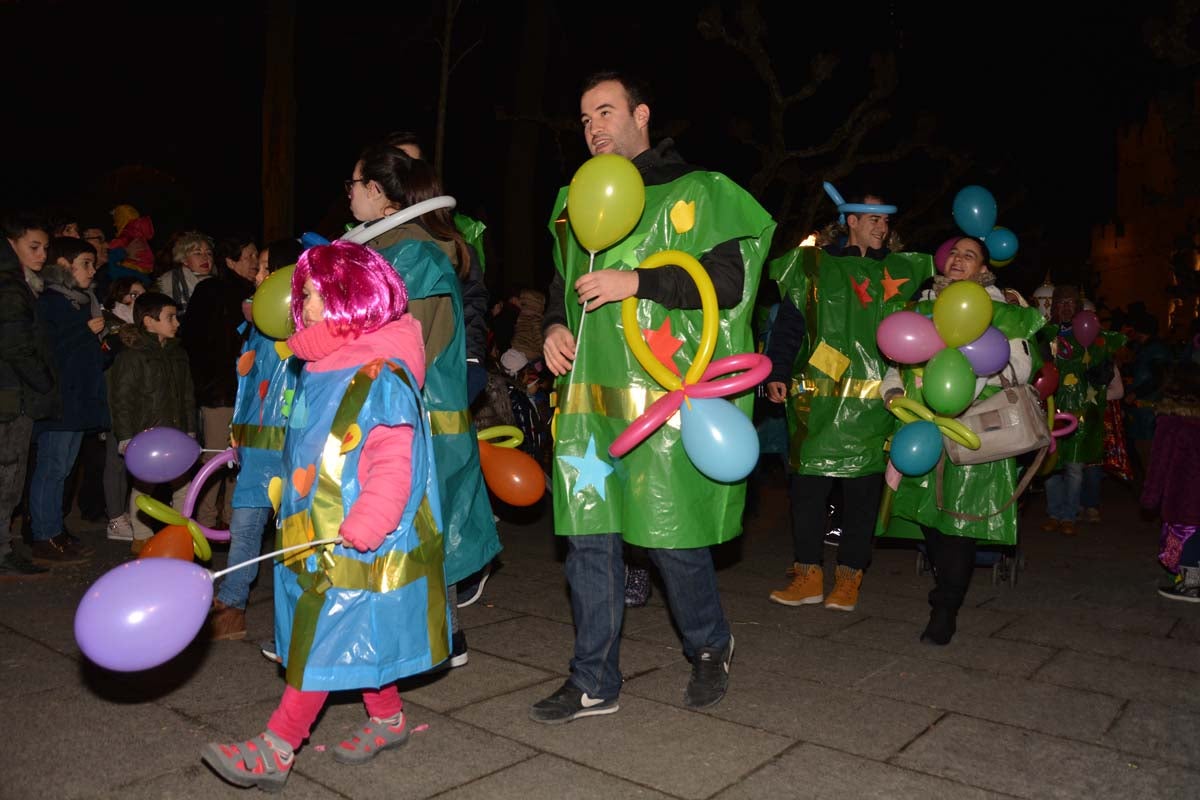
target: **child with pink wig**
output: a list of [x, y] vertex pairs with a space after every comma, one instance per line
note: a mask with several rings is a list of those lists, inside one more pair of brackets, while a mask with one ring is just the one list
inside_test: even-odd
[[430, 435], [420, 395], [425, 369], [420, 325], [407, 313], [407, 287], [388, 263], [368, 247], [342, 242], [308, 249], [299, 259], [292, 282], [292, 313], [298, 331], [286, 343], [305, 365], [294, 399], [284, 442], [282, 475], [273, 481], [272, 497], [280, 498], [277, 539], [284, 547], [341, 536], [340, 543], [319, 544], [275, 559], [275, 629], [288, 681], [280, 704], [261, 735], [239, 744], [207, 744], [201, 758], [221, 777], [236, 786], [281, 789], [292, 767], [295, 750], [305, 741], [331, 690], [362, 689], [368, 718], [331, 749], [334, 759], [347, 764], [364, 764], [381, 751], [404, 744], [410, 731], [395, 681], [429, 669], [449, 657], [450, 639], [439, 506]]

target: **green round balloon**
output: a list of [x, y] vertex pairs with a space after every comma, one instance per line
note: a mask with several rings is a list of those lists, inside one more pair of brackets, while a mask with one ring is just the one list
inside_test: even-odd
[[984, 287], [972, 281], [960, 280], [951, 284], [940, 292], [933, 306], [933, 322], [938, 333], [948, 348], [954, 348], [975, 341], [987, 328], [991, 322], [993, 312], [992, 301]]
[[280, 340], [286, 339], [294, 333], [295, 329], [291, 314], [291, 287], [295, 265], [282, 268], [270, 275], [258, 288], [253, 296], [252, 315], [255, 326], [266, 336]]
[[949, 347], [940, 351], [928, 360], [924, 369], [922, 379], [922, 392], [927, 406], [937, 414], [948, 417], [955, 417], [970, 405], [975, 395], [976, 376], [967, 358], [957, 349]]

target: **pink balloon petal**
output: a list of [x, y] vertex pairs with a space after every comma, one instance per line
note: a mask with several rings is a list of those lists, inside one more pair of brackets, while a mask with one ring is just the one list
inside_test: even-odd
[[[771, 361], [767, 356], [757, 353], [743, 353], [729, 356], [711, 362], [703, 375], [700, 383], [687, 386], [683, 390], [687, 396], [699, 398], [717, 398], [744, 391], [754, 387], [763, 382], [771, 372]], [[718, 380], [711, 380], [711, 378], [744, 369], [743, 374]]]
[[663, 396], [653, 403], [620, 434], [616, 437], [607, 450], [612, 457], [621, 457], [640, 443], [657, 429], [678, 410], [684, 399], [684, 390], [675, 390]]

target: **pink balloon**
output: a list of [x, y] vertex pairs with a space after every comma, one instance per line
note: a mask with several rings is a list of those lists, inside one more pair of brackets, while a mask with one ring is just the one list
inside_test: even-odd
[[[1059, 438], [1064, 437], [1074, 432], [1078, 426], [1078, 418], [1074, 415], [1063, 412], [1057, 412], [1054, 416], [1055, 426], [1051, 432], [1053, 438]], [[1056, 425], [1060, 422], [1066, 422], [1067, 424], [1061, 428]]]
[[880, 350], [887, 358], [903, 364], [917, 364], [925, 361], [947, 347], [939, 335], [932, 320], [916, 312], [906, 310], [892, 313], [883, 319], [877, 329], [876, 339]]
[[[236, 452], [235, 448], [229, 448], [215, 456], [203, 465], [190, 484], [185, 498], [182, 512], [183, 516], [190, 519], [193, 514], [197, 500], [207, 480], [213, 473], [226, 465], [236, 461]], [[230, 535], [228, 531], [219, 531], [200, 525], [197, 521], [197, 525], [209, 541], [225, 542], [230, 540]]]
[[1100, 321], [1094, 312], [1086, 310], [1080, 310], [1073, 318], [1071, 323], [1073, 336], [1085, 348], [1090, 346], [1096, 339], [1100, 332]]
[[954, 244], [963, 236], [957, 236], [948, 239], [939, 246], [935, 252], [933, 258], [935, 266], [939, 272], [944, 274], [946, 265], [950, 252]]
[[660, 398], [652, 404], [621, 433], [614, 440], [607, 450], [612, 457], [619, 457], [624, 455], [655, 431], [678, 410], [684, 399], [684, 390], [675, 390]]
[[[684, 388], [685, 394], [690, 397], [703, 398], [717, 398], [740, 392], [756, 386], [769, 376], [771, 369], [771, 361], [767, 356], [757, 353], [742, 353], [725, 357], [711, 362], [703, 374], [701, 382]], [[716, 376], [742, 370], [746, 370], [743, 374], [718, 380], [711, 380]]]
[[894, 491], [898, 491], [902, 475], [889, 458], [885, 470], [885, 484]]

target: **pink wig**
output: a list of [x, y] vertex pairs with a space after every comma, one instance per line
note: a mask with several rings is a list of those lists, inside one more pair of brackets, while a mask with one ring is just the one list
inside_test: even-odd
[[406, 312], [408, 303], [407, 290], [401, 278], [386, 260], [367, 246], [336, 240], [331, 244], [310, 248], [300, 255], [292, 280], [291, 313], [297, 329], [302, 329], [303, 290], [306, 280], [310, 279], [324, 301], [324, 319], [331, 331], [341, 335], [370, 333], [399, 318]]

